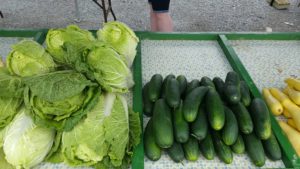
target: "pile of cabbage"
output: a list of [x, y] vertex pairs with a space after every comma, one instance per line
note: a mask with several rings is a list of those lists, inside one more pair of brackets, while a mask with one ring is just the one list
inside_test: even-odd
[[65, 28], [49, 30], [46, 37], [46, 48], [32, 40], [24, 40], [12, 46], [12, 50], [6, 58], [6, 64], [0, 63], [0, 168], [23, 168], [27, 169], [32, 168], [42, 162], [64, 163], [70, 166], [88, 166], [96, 168], [127, 168], [130, 164], [134, 147], [139, 144], [141, 131], [139, 115], [129, 106], [124, 96], [134, 84], [131, 69], [136, 53], [136, 48], [139, 40], [131, 29], [126, 25], [120, 22], [107, 22], [97, 33], [97, 38], [89, 31], [81, 29], [75, 25], [71, 25]]

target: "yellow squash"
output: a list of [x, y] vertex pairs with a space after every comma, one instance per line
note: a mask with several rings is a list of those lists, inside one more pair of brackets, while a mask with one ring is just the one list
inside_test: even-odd
[[300, 80], [292, 78], [287, 78], [286, 80], [285, 78], [285, 83], [286, 83], [290, 86], [294, 88], [299, 91], [300, 91]]
[[270, 92], [282, 105], [286, 102], [290, 102], [290, 100], [287, 95], [286, 95], [278, 89], [276, 88], [270, 88]]
[[287, 93], [289, 97], [295, 104], [300, 105], [300, 91], [295, 90], [292, 88], [288, 86], [285, 88], [285, 90]]
[[289, 112], [285, 109], [283, 111], [283, 115], [287, 118], [291, 118], [291, 116]]
[[287, 124], [288, 124], [295, 129], [297, 129], [295, 123], [293, 119], [287, 119]]
[[263, 89], [263, 93], [264, 99], [265, 99], [267, 104], [271, 110], [272, 113], [276, 116], [281, 115], [283, 112], [283, 107], [279, 101], [274, 97], [272, 95], [268, 89], [266, 88]]
[[278, 122], [282, 129], [284, 131], [293, 147], [294, 147], [295, 150], [299, 157], [300, 155], [300, 133], [298, 131], [291, 127], [287, 124], [284, 122], [280, 121]]
[[[290, 113], [291, 117], [294, 121], [297, 129], [298, 130], [300, 131], [300, 109], [297, 105], [290, 101], [288, 102], [284, 102], [284, 104], [283, 105], [286, 110]], [[299, 141], [300, 143], [300, 140]]]

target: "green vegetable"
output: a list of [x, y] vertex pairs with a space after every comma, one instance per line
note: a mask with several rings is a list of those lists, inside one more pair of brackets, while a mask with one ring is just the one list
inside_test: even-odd
[[203, 139], [205, 140], [200, 141], [199, 145], [200, 149], [200, 150], [205, 158], [209, 160], [210, 160], [214, 159], [215, 153], [215, 151], [213, 141], [211, 137], [211, 136], [210, 132], [208, 132], [205, 138]]
[[202, 101], [202, 100], [207, 92], [208, 88], [203, 86], [202, 86], [194, 88], [192, 91], [190, 91], [186, 96], [183, 102], [183, 113], [184, 117], [187, 122], [193, 122], [196, 118], [198, 113], [198, 109]]
[[222, 138], [223, 142], [227, 145], [231, 145], [235, 143], [238, 137], [239, 131], [237, 120], [235, 116], [232, 111], [228, 108], [224, 106], [225, 114], [225, 124], [222, 130]]
[[190, 161], [196, 161], [199, 157], [200, 154], [198, 142], [194, 137], [190, 137], [186, 143], [183, 143], [183, 147], [185, 158]]
[[142, 92], [143, 96], [143, 113], [147, 116], [152, 116], [153, 112], [152, 113], [154, 105], [153, 102], [152, 103], [150, 99], [149, 101], [149, 95], [148, 91], [149, 85], [149, 81], [143, 88]]
[[132, 64], [136, 54], [136, 48], [139, 41], [138, 37], [135, 34], [126, 24], [116, 21], [111, 21], [113, 22], [109, 22], [105, 23], [102, 29], [98, 30], [97, 35], [98, 39], [105, 42], [109, 44], [119, 53], [124, 56], [125, 56], [125, 62], [130, 68]]
[[95, 79], [105, 91], [110, 92], [120, 92], [124, 93], [128, 91], [134, 84], [132, 74], [130, 70], [127, 66], [122, 60], [120, 55], [110, 46], [102, 42], [97, 42], [92, 45], [85, 54], [87, 64]]
[[155, 139], [153, 129], [153, 119], [150, 119], [148, 122], [144, 132], [144, 146], [145, 154], [150, 160], [155, 161], [159, 160], [161, 156], [161, 148], [155, 143]]
[[231, 104], [236, 104], [240, 101], [241, 97], [240, 86], [240, 79], [237, 73], [232, 71], [230, 72], [228, 72], [225, 80], [224, 93], [224, 94], [226, 98], [226, 102], [230, 103]]
[[22, 100], [17, 98], [12, 98], [0, 97], [0, 130], [9, 124], [17, 113], [18, 113], [19, 110], [18, 110], [22, 103]]
[[215, 150], [217, 154], [220, 159], [221, 160], [227, 164], [228, 164], [232, 163], [233, 159], [233, 155], [231, 151], [230, 147], [225, 144], [224, 143], [221, 138], [220, 133], [216, 131], [213, 131], [212, 133], [212, 137], [214, 145]]
[[258, 167], [262, 167], [265, 163], [265, 155], [262, 143], [260, 139], [253, 133], [249, 133], [251, 134], [245, 134], [243, 135], [243, 139], [245, 143], [246, 150], [250, 158], [254, 164]]
[[175, 109], [173, 113], [173, 127], [175, 140], [180, 143], [183, 143], [187, 141], [189, 137], [189, 125], [187, 121], [186, 122], [183, 116], [183, 112], [182, 110], [183, 104], [181, 100], [179, 107], [175, 108]]
[[209, 121], [211, 127], [215, 130], [221, 130], [223, 127], [225, 123], [225, 116], [223, 103], [219, 95], [215, 89], [211, 87], [209, 87], [209, 89], [205, 97], [206, 112], [208, 117], [208, 121]]
[[238, 104], [234, 105], [231, 106], [231, 109], [235, 115], [238, 122], [239, 129], [242, 133], [246, 134], [250, 134], [253, 130], [254, 126], [250, 115], [248, 111], [244, 105], [240, 102]]
[[177, 76], [176, 80], [178, 81], [180, 89], [180, 95], [183, 95], [186, 89], [187, 85], [187, 80], [185, 76], [184, 75], [181, 75]]
[[[79, 60], [78, 55], [79, 57], [84, 50], [84, 49], [93, 42], [95, 41], [95, 39], [91, 33], [91, 32], [79, 28], [78, 26], [74, 25], [69, 25], [68, 27], [60, 29], [50, 29], [47, 34], [46, 39], [47, 51], [51, 54], [55, 61], [65, 64], [69, 64], [74, 63], [71, 61]], [[68, 52], [70, 45], [74, 48], [71, 50], [76, 49], [76, 53], [75, 54], [73, 50], [71, 55], [69, 55]]]
[[85, 78], [82, 74], [71, 71], [60, 71], [52, 73], [46, 74], [28, 78], [25, 80], [25, 84], [29, 87], [26, 87], [24, 94], [25, 94], [24, 99], [26, 107], [30, 109], [30, 113], [34, 120], [36, 124], [54, 128], [60, 131], [66, 131], [71, 130], [86, 113], [88, 111], [93, 107], [100, 93], [99, 88], [93, 83]]
[[173, 161], [178, 163], [179, 162], [183, 161], [184, 159], [184, 152], [181, 144], [180, 143], [174, 142], [172, 146], [171, 147], [167, 149], [167, 152], [169, 156]]
[[268, 157], [272, 160], [277, 161], [275, 160], [280, 160], [282, 156], [281, 149], [278, 142], [277, 141], [277, 140], [273, 133], [272, 133], [270, 138], [269, 138], [266, 140], [262, 140], [263, 145], [264, 149], [265, 152]]
[[[149, 98], [152, 102], [154, 102], [160, 98], [161, 94], [163, 81], [163, 77], [159, 74], [156, 74], [152, 76], [150, 81], [149, 82], [149, 86], [148, 90]], [[167, 79], [165, 83], [166, 85], [167, 81]]]
[[123, 160], [132, 154], [132, 147], [138, 145], [141, 132], [140, 123], [138, 114], [133, 112], [128, 108], [126, 100], [123, 96], [112, 93], [107, 93], [101, 95], [99, 100], [94, 108], [87, 113], [87, 117], [81, 120], [79, 124], [74, 127], [74, 129], [68, 132], [63, 132], [61, 144], [61, 149], [65, 162], [73, 166], [88, 166], [100, 163], [104, 164], [106, 158], [111, 165], [115, 167], [122, 166]]
[[179, 106], [180, 102], [180, 87], [178, 81], [174, 78], [167, 80], [166, 96], [166, 100], [168, 104], [171, 108], [175, 108]]
[[251, 98], [249, 88], [245, 81], [241, 81], [240, 84], [241, 98], [241, 102], [247, 107], [249, 106], [251, 102]]
[[205, 76], [201, 78], [200, 86], [201, 84], [201, 86], [205, 86], [215, 88], [215, 86], [211, 79], [209, 77]]
[[187, 86], [185, 92], [185, 97], [195, 88], [200, 86], [200, 81], [196, 79], [192, 80], [191, 82], [187, 83]]
[[250, 114], [253, 121], [254, 127], [254, 131], [257, 136], [261, 139], [264, 140], [268, 139], [271, 135], [272, 131], [271, 126], [270, 113], [267, 106], [263, 100], [259, 98], [254, 98], [256, 99], [252, 100], [250, 107]]
[[0, 148], [0, 168], [3, 169], [15, 169], [14, 166], [8, 163], [5, 158], [5, 155], [2, 148]]
[[153, 113], [153, 127], [155, 139], [156, 143], [162, 148], [167, 148], [171, 147], [174, 141], [173, 129], [172, 122], [171, 111], [164, 99], [160, 99], [155, 102]]
[[217, 91], [223, 100], [223, 101], [227, 99], [225, 97], [224, 94], [224, 90], [225, 82], [219, 77], [215, 77], [213, 80], [213, 82]]
[[196, 139], [200, 141], [204, 139], [206, 137], [208, 130], [208, 124], [206, 116], [204, 104], [201, 104], [199, 107], [198, 113], [196, 119], [190, 125], [191, 135], [196, 138]]
[[45, 50], [41, 45], [36, 42], [32, 40], [24, 40], [12, 46], [12, 50], [7, 57], [6, 62], [7, 60], [7, 65], [8, 69], [12, 74], [17, 75], [22, 77], [26, 77], [35, 75], [42, 74], [54, 71], [56, 66], [52, 58]]
[[[175, 75], [171, 74], [170, 74], [168, 75], [164, 78], [164, 79], [162, 83], [161, 90], [160, 88], [161, 92], [160, 90], [161, 94], [161, 98], [166, 98], [167, 84], [167, 83], [170, 79], [175, 78]], [[160, 79], [160, 77], [156, 75], [156, 78], [154, 79]]]
[[232, 145], [231, 146], [232, 151], [237, 154], [243, 154], [245, 151], [245, 146], [242, 136], [239, 134], [237, 139], [235, 143]]
[[18, 98], [23, 98], [24, 85], [22, 80], [23, 79], [17, 76], [11, 75], [7, 69], [3, 67], [0, 67], [0, 97], [4, 97], [11, 98], [11, 97]]
[[7, 162], [11, 164], [17, 168], [30, 168], [34, 166], [43, 161], [47, 154], [50, 150], [53, 144], [55, 134], [55, 130], [42, 127], [36, 126], [33, 121], [29, 116], [25, 114], [25, 109], [22, 109], [18, 115], [17, 115], [9, 126], [4, 137], [3, 149]]

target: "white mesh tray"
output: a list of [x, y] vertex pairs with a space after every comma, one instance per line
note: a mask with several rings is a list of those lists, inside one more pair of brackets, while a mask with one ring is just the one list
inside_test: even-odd
[[[144, 40], [142, 42], [142, 65], [143, 85], [150, 80], [152, 75], [156, 73], [161, 73], [164, 77], [172, 72], [175, 76], [182, 74], [186, 76], [188, 80], [199, 79], [204, 76], [207, 76], [211, 78], [218, 76], [225, 80], [227, 72], [232, 70], [221, 49], [216, 41], [166, 41]], [[256, 168], [251, 162], [251, 161], [247, 155], [238, 155], [234, 154], [234, 159], [232, 164], [227, 165], [219, 160], [217, 156], [212, 161], [206, 160], [201, 154], [198, 161], [194, 162], [183, 161], [183, 164], [179, 164], [175, 163], [164, 153], [159, 161], [153, 162], [145, 157], [145, 169], [182, 169], [211, 168]], [[274, 162], [267, 160], [264, 167], [269, 168], [284, 168], [284, 164], [280, 161]], [[144, 127], [146, 124], [149, 118], [144, 118]]]

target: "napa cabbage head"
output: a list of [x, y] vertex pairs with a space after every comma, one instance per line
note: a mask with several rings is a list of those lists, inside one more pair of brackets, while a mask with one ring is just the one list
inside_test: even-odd
[[41, 74], [50, 72], [55, 70], [56, 66], [52, 58], [41, 45], [36, 42], [32, 40], [24, 40], [12, 46], [12, 49], [8, 56], [7, 55], [6, 61], [8, 69], [12, 74], [17, 75], [22, 77], [26, 77]]
[[123, 61], [118, 53], [109, 45], [103, 42], [96, 42], [86, 53], [86, 60], [89, 67], [94, 76], [94, 77], [104, 90], [108, 92], [119, 92], [123, 93], [128, 92], [128, 89], [132, 87], [134, 83], [131, 71]]
[[14, 117], [18, 112], [21, 105], [23, 101], [22, 99], [18, 98], [0, 97], [0, 129], [4, 128], [6, 126], [11, 122]]
[[3, 150], [4, 150], [5, 157], [6, 161], [17, 168], [26, 168], [24, 169], [30, 168], [42, 162], [52, 147], [55, 135], [55, 130], [43, 127], [36, 126], [30, 116], [26, 115], [25, 110], [26, 109], [22, 109], [18, 115], [14, 119], [7, 129], [4, 136]]
[[45, 74], [25, 79], [26, 87], [24, 91], [24, 100], [26, 107], [30, 110], [29, 112], [32, 116], [36, 124], [49, 127], [54, 128], [60, 131], [64, 131], [71, 130], [80, 120], [93, 105], [94, 101], [100, 94], [100, 90], [96, 83], [94, 83], [89, 80], [83, 75], [74, 71], [58, 71], [53, 73]]
[[93, 109], [87, 113], [87, 118], [83, 119], [72, 131], [67, 132], [63, 132], [61, 143], [61, 152], [65, 162], [70, 165], [75, 166], [90, 166], [94, 165], [101, 166], [109, 166], [118, 167], [124, 164], [125, 159], [130, 159], [133, 150], [133, 146], [136, 146], [139, 142], [141, 128], [138, 114], [128, 110], [130, 110], [124, 97], [120, 95], [112, 93], [106, 93], [101, 95], [99, 101]]
[[136, 48], [139, 41], [138, 37], [135, 34], [127, 25], [121, 22], [115, 21], [110, 21], [112, 22], [105, 23], [102, 29], [98, 30], [97, 35], [98, 39], [105, 42], [109, 44], [119, 53], [123, 56], [125, 56], [124, 60], [126, 64], [127, 64], [130, 68], [132, 64], [136, 55]]
[[[50, 29], [47, 34], [46, 39], [47, 51], [53, 56], [54, 60], [60, 63], [64, 63], [71, 64], [70, 62], [72, 62], [77, 56], [78, 58], [80, 54], [85, 47], [92, 42], [96, 40], [90, 31], [81, 29], [78, 26], [74, 25], [69, 25], [68, 27], [60, 29]], [[68, 54], [70, 51], [69, 45], [70, 46], [72, 47], [71, 51], [72, 51], [71, 55]]]

